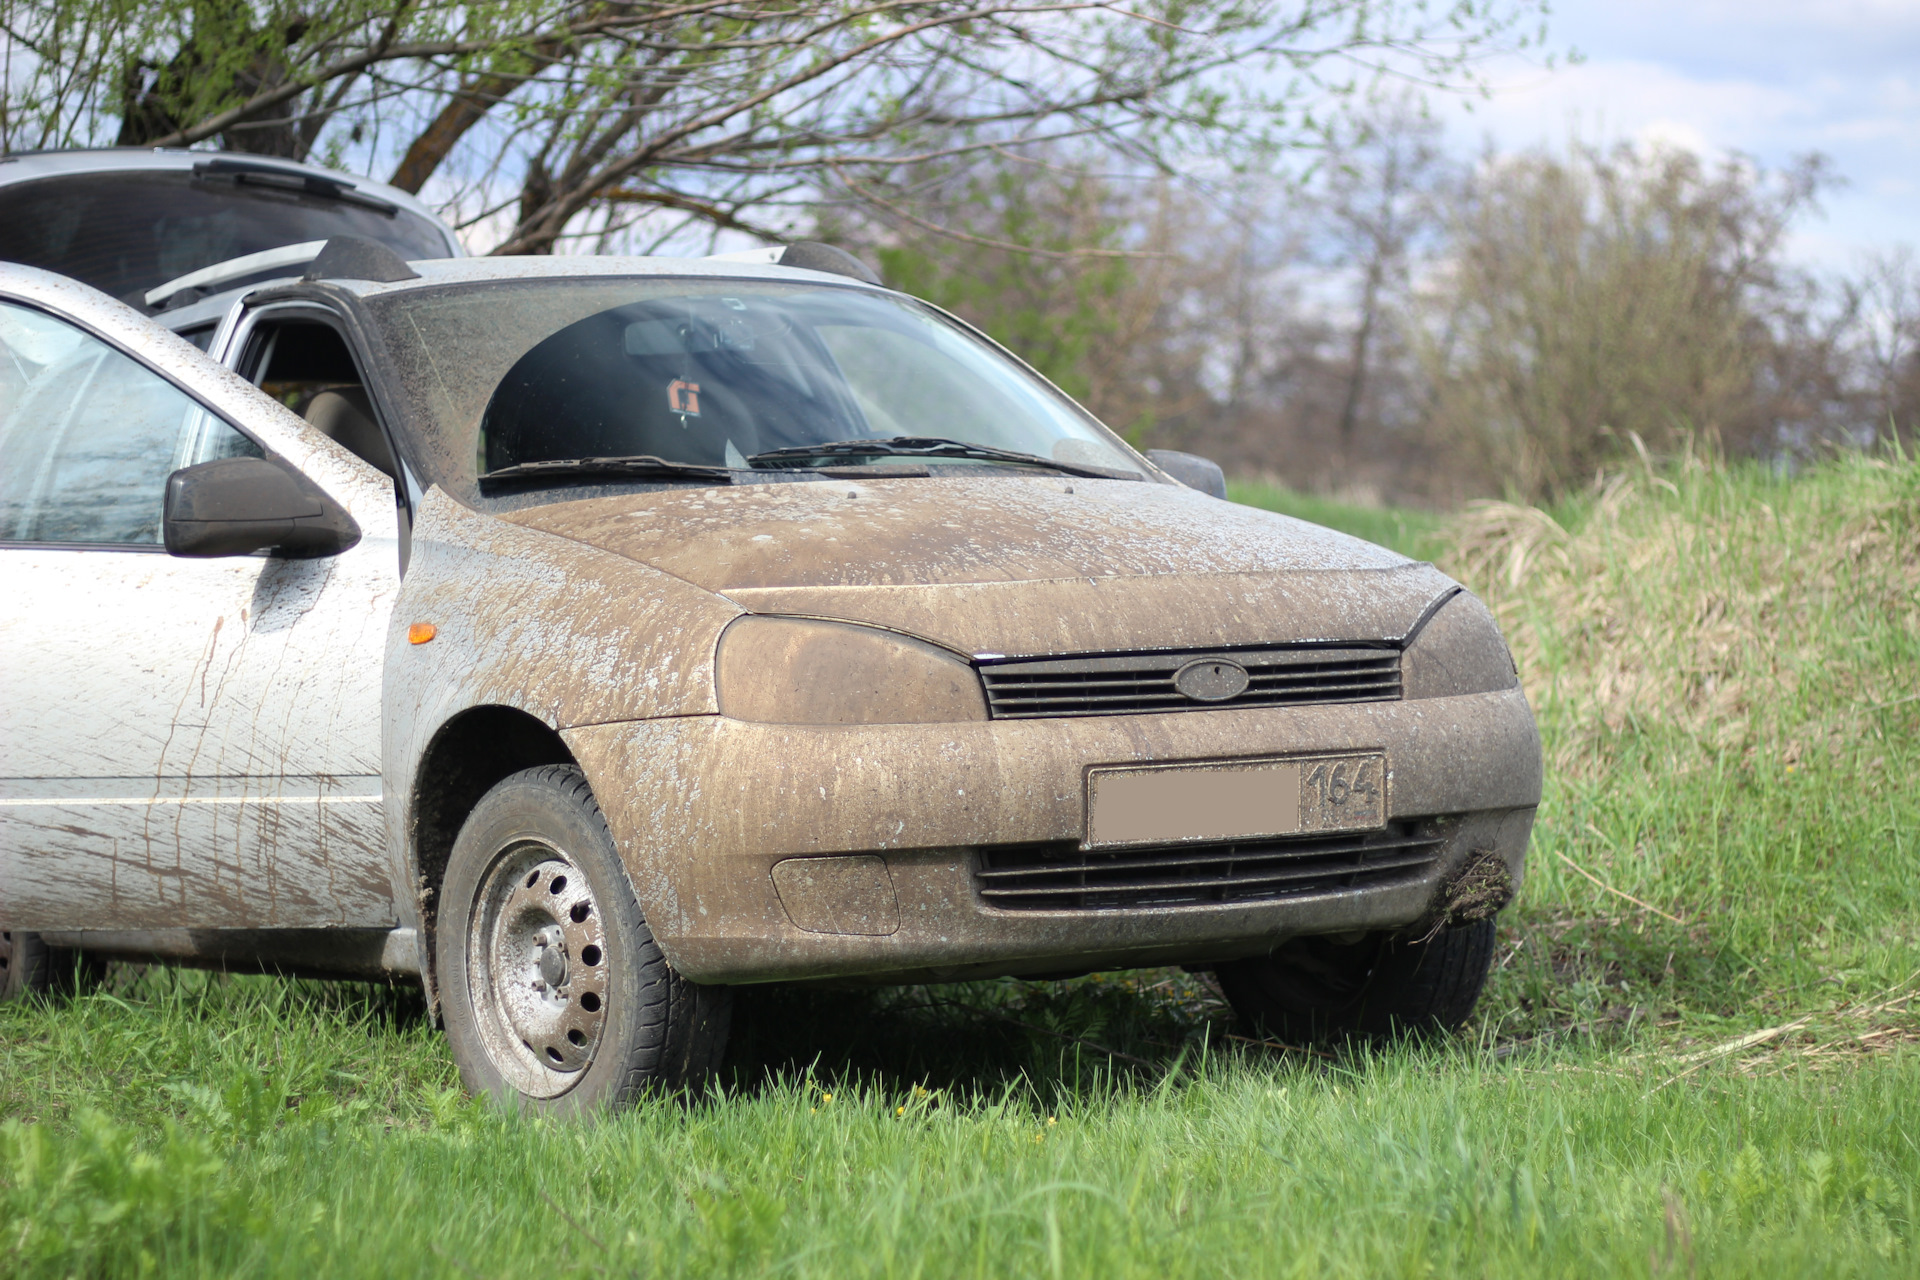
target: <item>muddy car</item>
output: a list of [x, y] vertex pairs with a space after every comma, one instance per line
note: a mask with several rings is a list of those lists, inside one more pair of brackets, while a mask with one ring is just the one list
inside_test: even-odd
[[632, 258], [406, 261], [375, 243], [339, 238], [300, 275], [162, 314], [183, 326], [221, 309], [208, 354], [97, 291], [22, 267], [0, 268], [0, 628], [7, 658], [0, 688], [0, 911], [14, 991], [71, 972], [74, 952], [319, 974], [420, 976], [469, 1087], [531, 1108], [577, 1110], [702, 1076], [722, 1052], [734, 986], [786, 982], [914, 983], [1167, 965], [1209, 969], [1252, 1024], [1286, 1038], [1439, 1029], [1467, 1017], [1487, 969], [1495, 914], [1518, 886], [1541, 781], [1540, 743], [1508, 651], [1483, 605], [1435, 568], [1301, 521], [1221, 501], [1217, 470], [1184, 455], [1142, 456], [1006, 351], [937, 309], [879, 286], [847, 255], [815, 245], [703, 261]]

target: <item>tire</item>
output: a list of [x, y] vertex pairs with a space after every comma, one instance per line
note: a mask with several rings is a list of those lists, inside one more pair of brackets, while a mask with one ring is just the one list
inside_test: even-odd
[[97, 978], [102, 967], [99, 963], [70, 949], [51, 947], [35, 932], [17, 930], [0, 930], [0, 1003], [38, 997], [48, 998], [72, 995], [88, 981]]
[[443, 882], [435, 945], [440, 996], [449, 1044], [467, 1089], [516, 1109], [571, 1114], [620, 1108], [648, 1089], [698, 1086], [717, 1067], [730, 1024], [731, 990], [689, 983], [670, 968], [648, 928], [599, 806], [580, 770], [569, 766], [545, 766], [513, 774], [486, 793], [466, 820], [452, 850]]
[[1295, 1043], [1423, 1037], [1457, 1030], [1472, 1013], [1490, 968], [1495, 930], [1491, 918], [1441, 930], [1423, 942], [1380, 932], [1347, 944], [1323, 937], [1295, 938], [1268, 956], [1222, 964], [1216, 969], [1221, 988], [1236, 1012], [1262, 1034]]

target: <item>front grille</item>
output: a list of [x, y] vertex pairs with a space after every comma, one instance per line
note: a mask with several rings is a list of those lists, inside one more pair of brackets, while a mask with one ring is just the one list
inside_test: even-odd
[[[1129, 714], [1250, 707], [1350, 703], [1395, 700], [1401, 697], [1400, 651], [1388, 648], [1295, 647], [1244, 651], [1181, 652], [1053, 659], [988, 660], [978, 663], [993, 718], [1029, 718]], [[1244, 668], [1249, 679], [1245, 690], [1229, 698], [1207, 701], [1191, 698], [1175, 687], [1175, 676], [1183, 667], [1206, 658], [1226, 659]]]
[[981, 850], [975, 884], [984, 903], [1003, 910], [1091, 910], [1266, 901], [1304, 895], [1383, 886], [1416, 878], [1433, 865], [1443, 841], [1428, 824], [1394, 823], [1379, 831], [1308, 835], [1204, 846], [1184, 845], [1110, 852], [1083, 851], [1073, 842], [988, 847]]

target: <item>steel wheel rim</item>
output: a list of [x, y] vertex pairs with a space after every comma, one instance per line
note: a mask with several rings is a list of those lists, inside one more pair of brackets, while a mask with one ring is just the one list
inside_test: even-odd
[[567, 854], [543, 842], [523, 839], [498, 854], [479, 887], [468, 939], [468, 980], [478, 1028], [487, 1055], [509, 1084], [526, 1096], [554, 1098], [574, 1088], [591, 1064], [605, 1030], [610, 973], [603, 920], [585, 875]]

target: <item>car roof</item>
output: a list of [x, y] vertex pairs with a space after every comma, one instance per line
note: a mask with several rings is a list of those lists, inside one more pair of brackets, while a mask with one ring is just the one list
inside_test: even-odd
[[865, 289], [876, 287], [842, 274], [781, 265], [771, 260], [781, 250], [698, 258], [626, 255], [551, 255], [424, 260], [407, 264], [419, 275], [415, 279], [382, 283], [344, 279], [329, 282], [363, 296], [384, 295], [438, 286], [517, 280], [646, 276], [830, 283]]
[[446, 233], [451, 254], [465, 253], [437, 213], [416, 197], [404, 191], [370, 179], [316, 165], [283, 158], [246, 153], [160, 148], [119, 147], [87, 149], [16, 152], [0, 156], [0, 187], [58, 177], [114, 173], [189, 172], [196, 166], [214, 160], [236, 161], [263, 168], [270, 167], [295, 175], [322, 177], [343, 184], [358, 192], [396, 205], [427, 220]]
[[[777, 248], [699, 258], [624, 255], [555, 255], [419, 260], [408, 263], [419, 278], [383, 283], [334, 277], [325, 283], [359, 296], [385, 296], [429, 287], [527, 279], [601, 278], [642, 276], [827, 283], [862, 289], [877, 288], [848, 276], [776, 264], [773, 260], [783, 249]], [[155, 315], [154, 320], [179, 332], [217, 324], [239, 298], [299, 283], [299, 277], [293, 276], [246, 284]]]

